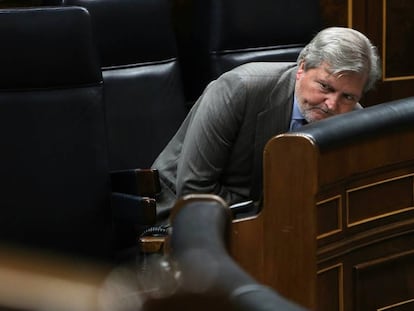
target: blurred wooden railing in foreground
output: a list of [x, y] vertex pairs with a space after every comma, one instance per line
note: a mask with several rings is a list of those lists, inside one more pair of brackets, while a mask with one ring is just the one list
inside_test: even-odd
[[150, 300], [145, 306], [145, 311], [155, 311], [167, 309], [171, 311], [195, 311], [269, 311], [273, 310], [284, 311], [305, 311], [289, 301], [270, 288], [259, 283], [240, 267], [228, 253], [228, 240], [232, 216], [229, 208], [220, 197], [209, 195], [190, 195], [182, 198], [176, 203], [171, 216], [172, 232], [168, 245], [169, 260], [178, 273], [178, 285], [173, 295], [166, 295], [161, 299]]
[[7, 245], [1, 245], [0, 250], [0, 310], [27, 310], [86, 311], [98, 311], [99, 294], [102, 289], [102, 285], [111, 269], [107, 266], [93, 262], [87, 262], [83, 260], [54, 255], [27, 249], [18, 248]]
[[270, 288], [259, 283], [241, 268], [228, 254], [228, 241], [232, 217], [231, 211], [221, 198], [213, 195], [191, 195], [180, 199], [177, 203], [171, 216], [172, 232], [165, 244], [167, 249], [164, 254], [155, 253], [146, 258], [146, 263], [137, 265], [133, 262], [125, 262], [118, 266], [106, 265], [72, 256], [66, 257], [26, 249], [1, 246], [0, 251], [0, 310], [15, 311], [21, 310], [88, 311], [156, 311], [166, 310], [173, 311], [268, 311], [272, 310], [285, 311], [304, 311], [304, 309], [289, 301]]
[[231, 237], [231, 252], [236, 261], [259, 281], [270, 286], [286, 297], [312, 310], [328, 311], [414, 310], [414, 97], [383, 104], [331, 118], [303, 127], [300, 131], [279, 135], [268, 142], [264, 152], [264, 207], [257, 216], [233, 221]]

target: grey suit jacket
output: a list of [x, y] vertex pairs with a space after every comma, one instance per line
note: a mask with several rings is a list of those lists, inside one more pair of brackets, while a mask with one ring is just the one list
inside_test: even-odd
[[297, 68], [295, 63], [249, 63], [232, 70], [210, 83], [192, 109], [175, 135], [151, 166], [159, 170], [163, 187], [162, 194], [156, 203], [160, 213], [171, 208], [178, 197], [191, 193], [215, 193], [231, 204], [250, 199], [257, 200], [261, 194], [263, 148], [270, 138], [289, 129], [291, 117], [296, 73]]

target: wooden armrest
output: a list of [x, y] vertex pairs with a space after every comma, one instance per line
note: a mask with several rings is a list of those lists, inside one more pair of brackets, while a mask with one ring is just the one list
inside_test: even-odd
[[132, 169], [130, 170], [125, 170], [115, 171], [111, 172], [111, 176], [112, 190], [115, 192], [120, 192], [129, 194], [138, 195], [144, 197], [156, 198], [159, 193], [160, 193], [161, 189], [158, 170], [154, 169]]
[[164, 248], [166, 244], [167, 237], [165, 236], [145, 236], [139, 238], [139, 248], [141, 252], [142, 253], [146, 254], [151, 253], [162, 253], [164, 252]]
[[140, 225], [145, 225], [147, 226], [154, 225], [156, 221], [156, 203], [154, 199], [147, 197], [142, 197], [129, 194], [113, 192], [111, 200], [112, 200], [113, 212], [114, 219], [119, 222]]
[[112, 203], [113, 226], [114, 230], [116, 251], [118, 257], [129, 256], [128, 249], [137, 246], [137, 237], [147, 228], [154, 225], [156, 221], [156, 203], [154, 198], [142, 197], [134, 195], [114, 192], [111, 199]]

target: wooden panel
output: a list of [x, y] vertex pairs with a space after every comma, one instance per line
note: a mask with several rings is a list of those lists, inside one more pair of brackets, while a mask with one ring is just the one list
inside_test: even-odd
[[[350, 172], [355, 176], [361, 176], [361, 174], [379, 174], [381, 171], [375, 172], [376, 169], [386, 167], [392, 165], [395, 161], [404, 162], [408, 162], [404, 166], [404, 171], [409, 167], [414, 167], [412, 156], [414, 152], [414, 144], [409, 144], [405, 142], [412, 141], [412, 133], [406, 133], [389, 133], [388, 138], [390, 138], [385, 140], [380, 137], [372, 138], [369, 142], [361, 143], [357, 146], [351, 145], [344, 148], [337, 148], [325, 152], [324, 157], [325, 161], [323, 166], [321, 166], [318, 178], [321, 187], [326, 187], [334, 182], [349, 177]], [[408, 161], [412, 161], [410, 166]], [[402, 170], [399, 174], [404, 174]], [[409, 174], [413, 171], [407, 171]]]
[[[313, 152], [313, 145], [311, 141], [302, 137], [296, 137], [293, 142], [281, 145], [277, 144], [270, 145], [269, 149], [265, 149], [264, 156], [268, 165], [264, 173], [264, 183], [270, 185], [278, 184], [272, 188], [272, 191], [264, 191], [264, 205], [262, 210], [256, 217], [234, 221], [231, 231], [230, 251], [233, 258], [260, 282], [272, 287], [280, 294], [310, 309], [316, 309], [316, 280], [317, 276], [316, 251], [316, 211], [305, 206], [315, 206], [316, 176], [315, 168], [316, 158]], [[286, 195], [285, 187], [295, 190], [295, 196]], [[299, 162], [303, 164], [300, 170], [291, 170]], [[276, 158], [280, 155], [285, 158], [287, 154], [291, 155], [282, 161]], [[271, 202], [279, 202], [278, 206], [286, 208], [275, 208]], [[306, 153], [310, 161], [302, 161]], [[273, 178], [277, 175], [282, 175], [287, 178]], [[293, 246], [287, 249], [287, 245]]]
[[342, 231], [342, 198], [340, 195], [333, 197], [317, 203], [317, 207], [318, 235], [318, 239], [321, 239], [339, 232]]
[[320, 0], [321, 13], [323, 22], [325, 26], [341, 26], [345, 27], [349, 25], [349, 21], [350, 17], [348, 13], [349, 5], [353, 2], [346, 0]]
[[241, 267], [253, 275], [258, 281], [267, 283], [266, 272], [264, 264], [264, 252], [262, 251], [266, 246], [264, 243], [262, 215], [250, 219], [236, 220], [234, 221], [231, 229], [230, 248], [230, 252], [235, 260], [239, 263]]
[[374, 45], [378, 47], [383, 64], [383, 79], [378, 84], [374, 90], [367, 93], [361, 101], [364, 106], [369, 106], [384, 102], [406, 97], [414, 96], [414, 80], [412, 74], [414, 66], [414, 62], [412, 57], [413, 51], [413, 7], [414, 2], [407, 0], [348, 0], [352, 2], [352, 27], [362, 32], [367, 35]]
[[414, 1], [400, 0], [384, 0], [384, 40], [383, 45], [384, 51], [383, 56], [384, 80], [414, 79], [414, 62], [411, 57], [414, 53], [414, 18]]
[[[314, 146], [312, 141], [304, 137], [293, 137], [287, 139], [280, 137], [282, 144], [268, 144], [264, 151], [264, 162], [269, 164], [264, 171], [264, 184], [269, 185], [273, 191], [264, 191], [264, 204], [262, 215], [264, 230], [265, 259], [266, 284], [270, 284], [282, 295], [289, 298], [310, 309], [315, 309], [316, 301], [316, 213], [315, 209], [305, 207], [310, 206], [315, 207], [317, 157], [314, 152]], [[295, 189], [295, 195], [289, 195], [285, 188]], [[285, 176], [282, 178], [275, 178], [275, 176]], [[297, 162], [302, 164], [299, 169]], [[306, 257], [306, 262], [300, 259]], [[293, 246], [286, 249], [286, 245]], [[304, 157], [308, 161], [303, 161]]]
[[393, 256], [382, 258], [359, 264], [355, 266], [355, 283], [356, 293], [355, 302], [358, 310], [362, 310], [366, 311], [373, 310], [393, 310], [391, 311], [413, 310], [414, 302], [414, 266], [414, 251], [408, 251], [408, 252], [397, 254]]
[[318, 305], [318, 311], [341, 311], [344, 309], [343, 292], [343, 268], [342, 264], [338, 264], [331, 267], [318, 271], [318, 300], [319, 302], [323, 301], [324, 302]]
[[413, 194], [413, 175], [407, 175], [407, 176], [386, 180], [372, 184], [365, 185], [355, 189], [351, 189], [347, 191], [347, 225], [352, 226], [371, 221], [398, 213], [409, 211], [414, 209]]

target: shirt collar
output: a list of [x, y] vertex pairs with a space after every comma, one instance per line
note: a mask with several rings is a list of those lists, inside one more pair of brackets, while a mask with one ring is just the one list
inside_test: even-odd
[[292, 114], [292, 120], [301, 120], [305, 118], [303, 116], [299, 109], [299, 105], [296, 96], [294, 96], [294, 100]]

